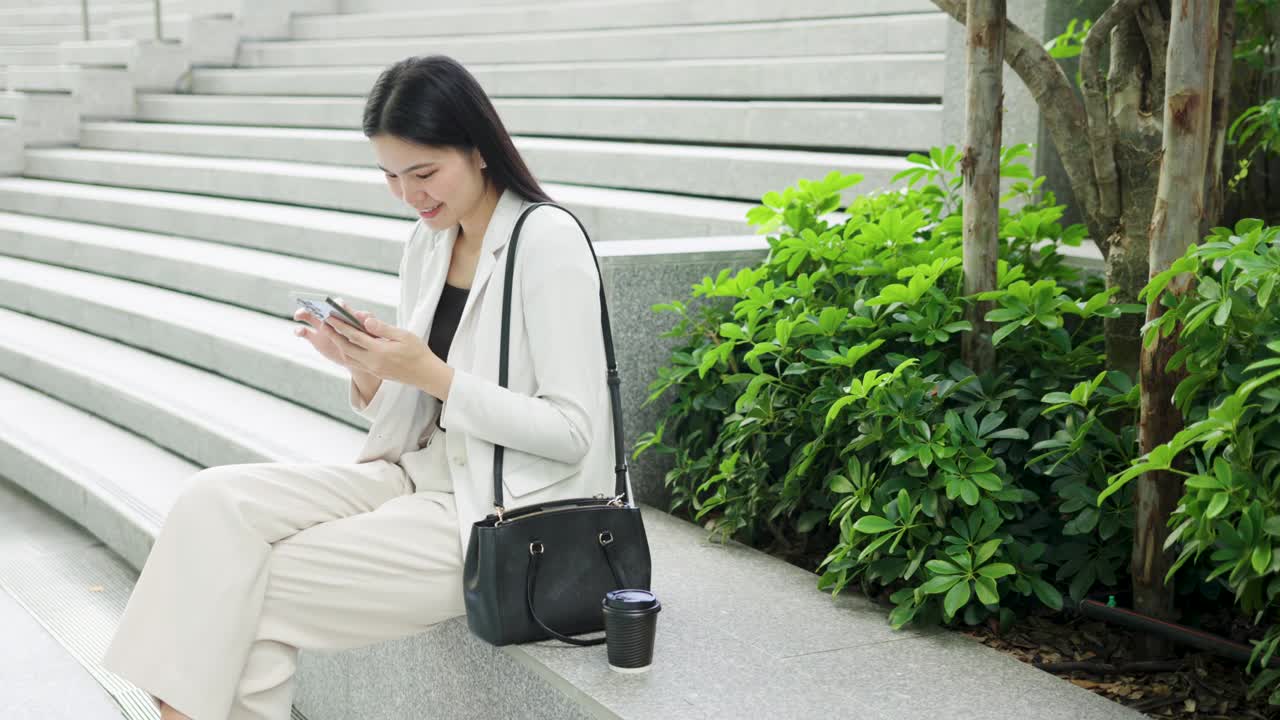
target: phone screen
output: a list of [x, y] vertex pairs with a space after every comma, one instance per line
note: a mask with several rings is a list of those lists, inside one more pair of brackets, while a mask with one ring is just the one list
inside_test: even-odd
[[336, 314], [340, 319], [357, 329], [364, 331], [363, 326], [358, 319], [344, 309], [334, 300], [329, 296], [316, 293], [306, 293], [294, 291], [290, 293], [298, 304], [323, 322], [332, 314]]

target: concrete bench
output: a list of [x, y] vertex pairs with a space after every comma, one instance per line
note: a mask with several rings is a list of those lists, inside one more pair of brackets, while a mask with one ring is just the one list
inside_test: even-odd
[[[814, 588], [815, 575], [741, 545], [709, 543], [702, 529], [643, 504], [654, 568], [652, 588], [662, 601], [652, 671], [642, 675], [619, 676], [606, 669], [605, 647], [575, 648], [548, 641], [496, 648], [471, 636], [461, 616], [414, 636], [340, 652], [302, 651], [296, 705], [310, 720], [517, 717], [524, 719], [613, 718], [675, 720], [718, 717], [814, 718], [839, 713], [858, 717], [902, 720], [976, 716], [989, 720], [1138, 720], [1143, 716], [955, 634], [933, 630], [890, 631], [884, 619], [885, 610], [849, 593], [833, 599]], [[200, 468], [173, 450], [31, 388], [0, 377], [0, 404], [10, 411], [0, 417], [0, 464], [6, 477], [85, 528], [136, 569], [142, 566], [166, 513], [187, 479]], [[159, 420], [186, 425], [182, 407], [159, 411]], [[93, 569], [96, 576], [111, 575], [108, 558], [99, 558]], [[73, 450], [63, 441], [69, 432], [78, 439]], [[0, 369], [11, 369], [0, 344]]]

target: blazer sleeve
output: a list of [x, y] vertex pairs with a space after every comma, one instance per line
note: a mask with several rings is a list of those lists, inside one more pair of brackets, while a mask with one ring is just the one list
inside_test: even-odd
[[[418, 251], [414, 244], [420, 240], [423, 224], [420, 219], [415, 225], [403, 252], [397, 273], [399, 280], [399, 295], [394, 324], [399, 327], [408, 319], [412, 302], [417, 289], [416, 274], [407, 272], [410, 259]], [[354, 380], [349, 378], [349, 405], [354, 412], [372, 422], [376, 417], [389, 394], [390, 381], [383, 380], [374, 395], [367, 404], [362, 402]]]
[[[450, 430], [456, 429], [486, 441], [569, 464], [580, 464], [589, 450], [596, 422], [603, 421], [592, 414], [607, 386], [599, 300], [600, 279], [584, 234], [571, 217], [560, 211], [546, 211], [535, 225], [536, 212], [527, 219], [518, 248], [517, 270], [521, 280], [520, 307], [513, 307], [513, 317], [522, 312], [530, 345], [536, 389], [532, 396], [504, 388], [495, 382], [456, 368], [440, 422]], [[502, 272], [502, 263], [494, 272]]]
[[349, 401], [351, 409], [361, 416], [372, 422], [376, 417], [389, 394], [389, 381], [383, 379], [371, 400], [366, 404], [362, 403], [358, 389], [353, 379], [349, 379]]

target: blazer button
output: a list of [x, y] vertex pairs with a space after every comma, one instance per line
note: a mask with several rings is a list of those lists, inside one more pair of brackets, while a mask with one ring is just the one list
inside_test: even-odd
[[454, 463], [460, 467], [466, 466], [465, 458], [461, 456], [453, 456]]

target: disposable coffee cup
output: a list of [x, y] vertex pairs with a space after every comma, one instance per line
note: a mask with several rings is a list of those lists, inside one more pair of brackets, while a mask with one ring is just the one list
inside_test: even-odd
[[662, 607], [652, 592], [640, 589], [621, 589], [606, 593], [602, 602], [609, 669], [622, 673], [640, 673], [648, 671], [652, 662], [657, 617]]

